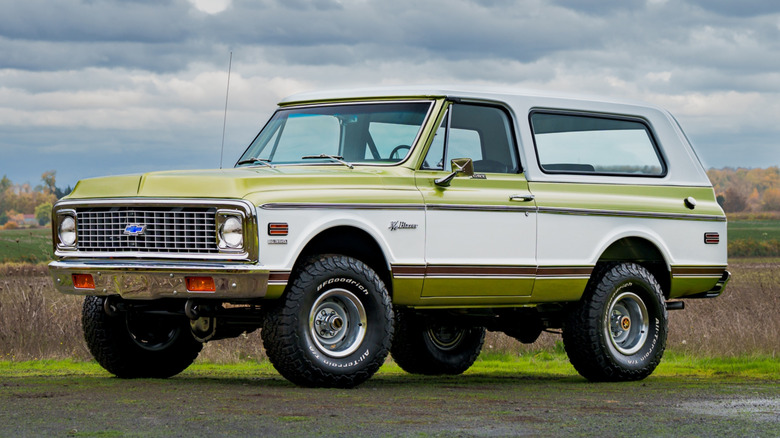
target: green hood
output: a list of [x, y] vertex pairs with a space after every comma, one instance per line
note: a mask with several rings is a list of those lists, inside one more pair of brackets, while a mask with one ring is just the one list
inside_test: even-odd
[[395, 185], [399, 188], [413, 188], [413, 175], [408, 169], [400, 168], [357, 166], [352, 170], [336, 164], [321, 166], [287, 166], [274, 168], [262, 167], [226, 169], [151, 172], [142, 174], [94, 178], [81, 180], [70, 195], [69, 199], [136, 197], [171, 198], [206, 198], [239, 199], [278, 198], [269, 192], [325, 190], [329, 192], [361, 189], [376, 190]]

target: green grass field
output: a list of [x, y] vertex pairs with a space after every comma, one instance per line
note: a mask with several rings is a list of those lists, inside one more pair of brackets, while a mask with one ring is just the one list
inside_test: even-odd
[[[657, 377], [687, 376], [703, 378], [732, 377], [777, 381], [780, 377], [780, 360], [770, 355], [751, 355], [723, 358], [699, 357], [668, 351], [653, 376]], [[469, 375], [488, 375], [495, 378], [505, 375], [525, 374], [537, 377], [541, 376], [561, 378], [566, 377], [579, 378], [577, 372], [570, 364], [564, 352], [543, 350], [538, 352], [530, 352], [522, 354], [482, 354], [472, 367], [464, 374]], [[46, 360], [17, 362], [11, 361], [0, 361], [0, 374], [7, 377], [52, 376], [111, 376], [94, 361], [67, 360]], [[225, 378], [252, 378], [260, 376], [270, 377], [279, 375], [268, 361], [241, 361], [236, 363], [222, 364], [199, 360], [184, 372], [181, 376], [194, 377]], [[388, 360], [379, 371], [377, 376], [394, 376], [407, 375], [392, 360]]]
[[0, 263], [38, 263], [50, 261], [53, 257], [50, 228], [38, 228], [35, 229], [0, 230]]
[[729, 240], [752, 239], [756, 241], [780, 240], [780, 221], [776, 220], [764, 220], [760, 221], [730, 221], [728, 224], [728, 234]]

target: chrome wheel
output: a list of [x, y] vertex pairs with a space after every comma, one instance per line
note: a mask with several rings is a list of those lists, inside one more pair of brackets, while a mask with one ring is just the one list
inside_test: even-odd
[[622, 292], [612, 302], [606, 315], [607, 320], [604, 329], [612, 347], [623, 355], [631, 355], [639, 351], [644, 345], [648, 337], [649, 327], [649, 319], [647, 307], [641, 298], [633, 292]]
[[358, 349], [365, 338], [367, 325], [366, 311], [361, 301], [351, 292], [345, 289], [338, 288], [329, 290], [319, 296], [313, 305], [309, 317], [309, 332], [314, 343], [321, 352], [328, 356], [336, 358], [346, 357]]

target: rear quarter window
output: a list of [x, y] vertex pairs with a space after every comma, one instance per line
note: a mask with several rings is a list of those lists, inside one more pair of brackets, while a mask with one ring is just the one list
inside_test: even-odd
[[644, 121], [638, 119], [549, 112], [531, 112], [530, 119], [538, 161], [541, 168], [545, 173], [564, 173], [663, 177], [666, 173], [666, 167], [650, 129]]

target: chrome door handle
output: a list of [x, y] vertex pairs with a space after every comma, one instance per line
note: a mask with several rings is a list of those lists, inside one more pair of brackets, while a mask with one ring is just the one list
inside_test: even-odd
[[532, 201], [536, 198], [535, 197], [532, 193], [528, 195], [511, 195], [509, 198], [510, 201], [523, 202], [528, 202]]

